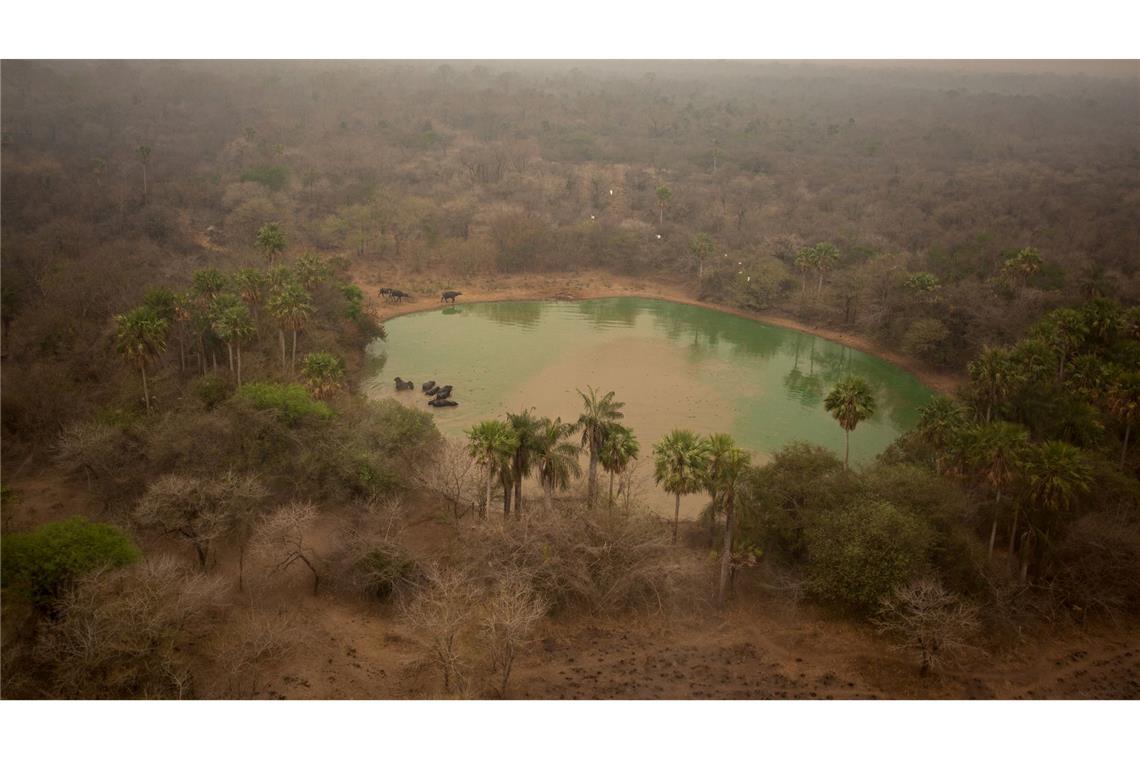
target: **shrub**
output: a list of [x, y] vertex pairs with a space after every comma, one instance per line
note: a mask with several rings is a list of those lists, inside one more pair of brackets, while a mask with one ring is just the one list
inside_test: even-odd
[[255, 408], [273, 410], [287, 425], [294, 426], [306, 418], [326, 419], [332, 416], [332, 411], [325, 403], [313, 399], [305, 388], [298, 384], [286, 384], [263, 382], [245, 384], [240, 390], [238, 395], [252, 403]]
[[865, 612], [873, 610], [882, 596], [910, 580], [923, 565], [930, 542], [929, 533], [920, 521], [884, 500], [862, 500], [820, 516], [807, 530], [809, 590], [817, 597], [856, 611]]
[[101, 567], [122, 567], [138, 560], [142, 555], [128, 537], [112, 525], [90, 522], [80, 516], [63, 521], [48, 523], [29, 533], [10, 534], [2, 539], [2, 580], [4, 585], [25, 594], [38, 608], [47, 609], [83, 575]]
[[223, 376], [215, 374], [209, 374], [193, 381], [192, 390], [194, 394], [204, 405], [206, 409], [212, 409], [230, 397], [232, 386]]
[[288, 167], [281, 165], [261, 165], [250, 168], [241, 175], [242, 182], [255, 182], [275, 192], [284, 189], [288, 180]]

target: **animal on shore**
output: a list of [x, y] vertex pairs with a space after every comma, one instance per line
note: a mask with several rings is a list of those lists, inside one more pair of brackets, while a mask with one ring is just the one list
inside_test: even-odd
[[406, 299], [410, 299], [411, 295], [399, 289], [387, 287], [385, 287], [378, 290], [379, 295], [383, 296], [386, 302], [394, 302], [398, 303]]
[[397, 376], [395, 379], [395, 388], [397, 391], [410, 390], [414, 389], [414, 383], [410, 380], [405, 381], [401, 377]]
[[421, 388], [424, 393], [428, 393], [430, 390], [436, 386], [436, 382], [433, 380], [426, 382], [422, 384]]
[[447, 290], [442, 292], [440, 301], [443, 302], [455, 303], [456, 297], [462, 294], [460, 291]]

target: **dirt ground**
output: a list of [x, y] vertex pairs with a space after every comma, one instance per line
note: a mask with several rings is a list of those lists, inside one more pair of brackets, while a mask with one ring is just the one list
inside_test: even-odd
[[[1007, 653], [975, 657], [932, 677], [920, 677], [914, 660], [866, 627], [831, 617], [809, 604], [791, 605], [744, 589], [723, 615], [707, 608], [672, 613], [646, 612], [604, 617], [565, 614], [546, 620], [516, 664], [508, 696], [519, 699], [1140, 699], [1140, 625], [1137, 621], [1029, 639]], [[313, 596], [307, 579], [303, 578], [261, 603], [290, 611], [301, 643], [288, 656], [258, 672], [253, 680], [235, 685], [207, 656], [200, 665], [198, 697], [250, 697], [262, 699], [408, 699], [446, 696], [437, 673], [427, 665], [411, 633], [402, 624], [398, 607], [330, 593]], [[18, 476], [9, 481], [22, 497], [9, 519], [19, 529], [77, 514], [99, 517], [83, 488], [48, 471]], [[455, 530], [442, 522], [428, 503], [412, 500], [404, 540], [417, 557], [440, 558], [454, 547]], [[235, 590], [232, 601], [237, 611], [250, 600]], [[493, 693], [473, 687], [464, 696], [487, 697]], [[225, 562], [212, 572], [233, 572]]]
[[[859, 334], [805, 324], [788, 315], [762, 314], [699, 301], [681, 284], [663, 280], [625, 277], [598, 271], [583, 271], [575, 273], [548, 273], [541, 275], [515, 275], [475, 276], [465, 280], [449, 280], [445, 287], [463, 291], [458, 302], [467, 303], [499, 301], [552, 299], [573, 300], [619, 296], [647, 297], [701, 306], [760, 322], [801, 331], [877, 356], [911, 373], [933, 390], [945, 394], [952, 394], [964, 380], [963, 376], [934, 370], [913, 359]], [[364, 290], [378, 316], [385, 319], [402, 314], [439, 308], [439, 294], [445, 286], [430, 276], [382, 272], [358, 265], [351, 273], [356, 284]], [[376, 293], [383, 286], [399, 288], [413, 294], [413, 300], [397, 304], [387, 303]]]

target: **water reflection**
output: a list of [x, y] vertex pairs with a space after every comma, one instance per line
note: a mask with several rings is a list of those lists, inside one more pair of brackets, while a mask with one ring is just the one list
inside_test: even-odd
[[502, 324], [522, 327], [528, 329], [533, 329], [540, 323], [545, 305], [543, 302], [487, 302], [470, 307], [470, 311], [479, 315], [487, 317], [496, 322]]

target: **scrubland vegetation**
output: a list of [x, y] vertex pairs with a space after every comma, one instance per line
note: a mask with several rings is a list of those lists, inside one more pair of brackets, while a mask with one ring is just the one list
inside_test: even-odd
[[[360, 612], [377, 644], [411, 652], [400, 673], [352, 695], [513, 697], [521, 667], [553, 652], [576, 622], [620, 627], [649, 617], [667, 639], [674, 624], [729, 625], [738, 610], [810, 609], [824, 626], [853, 627], [885, 659], [902, 649], [920, 680], [906, 693], [955, 695], [953, 676], [980, 663], [1022, 658], [1073, 632], [1134, 631], [1140, 607], [1140, 243], [1135, 80], [777, 64], [466, 64], [6, 62], [3, 69], [3, 688], [5, 697], [267, 697], [282, 666], [318, 647], [312, 617]], [[679, 429], [654, 442], [622, 424], [623, 397], [609, 388], [580, 388], [581, 416], [566, 421], [529, 408], [472, 426], [464, 440], [444, 439], [426, 412], [360, 395], [366, 345], [384, 332], [376, 297], [360, 288], [361, 272], [430, 300], [468, 278], [597, 270], [684, 290], [707, 302], [855, 333], [963, 382], [923, 408], [920, 423], [869, 467], [803, 443], [757, 458], [728, 437]], [[877, 404], [869, 386], [852, 376], [839, 381], [823, 401], [852, 449]], [[633, 486], [640, 466], [677, 502], [671, 520], [647, 511]], [[71, 507], [29, 503], [42, 482], [73, 491]], [[708, 501], [699, 521], [680, 520], [680, 497], [701, 493]], [[1112, 693], [1137, 694], [1126, 674]]]

